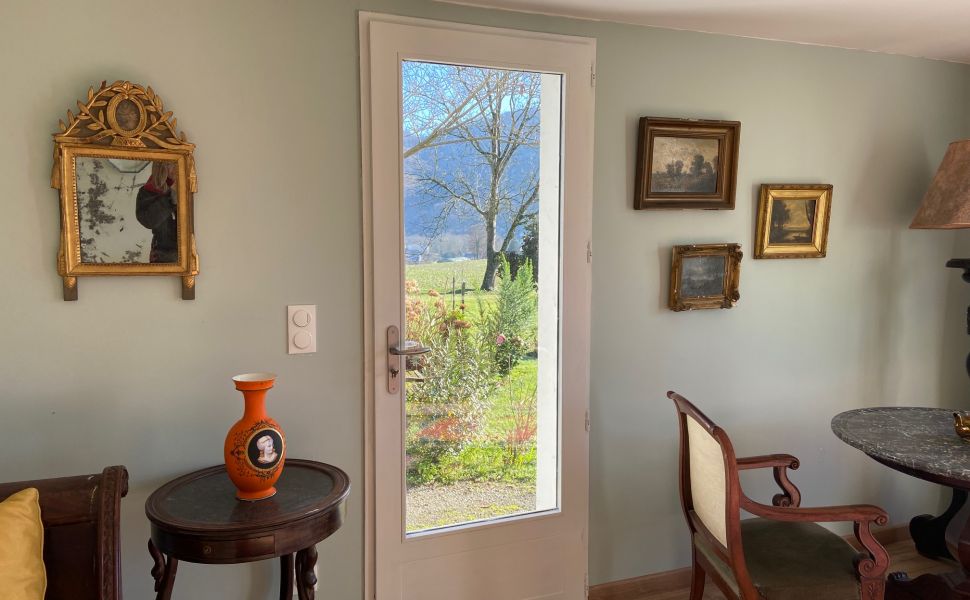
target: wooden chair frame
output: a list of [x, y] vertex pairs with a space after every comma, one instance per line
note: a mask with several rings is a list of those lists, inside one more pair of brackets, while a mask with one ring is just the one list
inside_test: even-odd
[[[680, 430], [680, 463], [679, 476], [682, 506], [692, 537], [692, 575], [690, 600], [702, 600], [707, 574], [726, 597], [742, 600], [761, 600], [749, 574], [743, 551], [740, 513], [742, 509], [758, 517], [779, 521], [796, 522], [853, 522], [855, 535], [863, 551], [854, 559], [854, 567], [859, 578], [861, 600], [883, 600], [886, 574], [890, 561], [888, 553], [872, 534], [871, 525], [887, 525], [888, 513], [877, 506], [864, 504], [811, 508], [801, 508], [801, 493], [789, 478], [786, 470], [799, 468], [799, 459], [786, 453], [737, 458], [728, 434], [682, 396], [672, 391], [666, 394], [676, 405]], [[721, 543], [695, 514], [690, 479], [690, 457], [687, 418], [692, 418], [716, 440], [721, 449], [725, 465], [727, 546]], [[744, 494], [740, 484], [739, 471], [770, 468], [782, 492], [774, 496], [770, 506], [752, 500]], [[728, 565], [734, 575], [739, 591], [735, 593], [727, 581], [718, 576], [717, 571], [694, 545], [693, 536], [700, 534], [718, 557]]]
[[120, 501], [128, 492], [128, 473], [124, 466], [106, 467], [101, 474], [86, 475], [0, 484], [0, 501], [23, 489], [32, 487], [39, 489], [41, 512], [45, 535], [44, 546], [44, 559], [48, 580], [46, 599], [53, 600], [68, 598], [75, 600], [121, 600]]

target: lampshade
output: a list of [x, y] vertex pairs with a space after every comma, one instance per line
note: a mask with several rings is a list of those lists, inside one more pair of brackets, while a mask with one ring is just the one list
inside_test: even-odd
[[962, 140], [951, 143], [934, 177], [910, 226], [911, 229], [945, 229], [970, 228], [970, 140]]

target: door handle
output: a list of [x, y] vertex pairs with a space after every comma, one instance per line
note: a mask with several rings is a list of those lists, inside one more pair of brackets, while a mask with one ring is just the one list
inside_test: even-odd
[[399, 346], [389, 347], [388, 351], [390, 355], [401, 356], [415, 356], [425, 354], [431, 351], [430, 347], [421, 346], [420, 343], [412, 340], [405, 340], [403, 348]]
[[387, 330], [387, 385], [388, 393], [395, 394], [400, 391], [401, 370], [401, 357], [417, 356], [430, 352], [431, 348], [423, 346], [418, 342], [409, 340], [401, 341], [398, 326], [391, 325]]

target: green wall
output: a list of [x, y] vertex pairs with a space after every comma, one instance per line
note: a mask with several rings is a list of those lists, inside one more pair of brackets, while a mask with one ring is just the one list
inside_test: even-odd
[[[906, 226], [948, 142], [968, 134], [970, 72], [966, 66], [869, 53], [475, 9], [420, 0], [180, 1], [151, 4], [98, 0], [81, 5], [20, 0], [0, 6], [0, 120], [4, 218], [0, 223], [1, 417], [9, 459], [0, 466], [0, 481], [99, 471], [105, 465], [124, 463], [131, 472], [131, 491], [123, 506], [125, 596], [144, 599], [152, 593], [143, 502], [152, 489], [181, 473], [220, 461], [223, 436], [242, 408], [229, 378], [240, 371], [271, 370], [281, 375], [267, 406], [287, 431], [290, 454], [340, 464], [355, 481], [347, 525], [319, 548], [321, 577], [332, 600], [362, 597], [362, 294], [357, 9], [594, 37], [598, 45], [593, 252], [590, 580], [597, 583], [686, 565], [688, 545], [676, 493], [674, 412], [662, 393], [673, 388], [694, 399], [734, 435], [739, 454], [790, 451], [804, 459], [797, 476], [807, 503], [880, 502], [898, 523], [938, 505], [937, 489], [889, 472], [838, 442], [827, 428], [831, 416], [846, 408], [881, 404], [966, 405], [961, 318], [968, 294], [944, 265], [960, 234], [907, 231]], [[100, 80], [128, 79], [153, 85], [198, 148], [197, 233], [202, 268], [196, 302], [179, 301], [176, 279], [82, 279], [79, 303], [63, 303], [54, 264], [58, 235], [58, 196], [49, 187], [51, 132], [73, 102]], [[742, 122], [737, 210], [730, 212], [632, 212], [631, 206], [636, 119], [642, 115], [736, 119]], [[761, 182], [834, 183], [829, 257], [823, 260], [753, 261], [751, 255], [757, 187]], [[740, 304], [732, 310], [675, 315], [664, 308], [670, 244], [736, 241], [744, 246]], [[275, 563], [220, 567], [180, 566], [178, 598], [275, 598]], [[285, 354], [284, 306], [317, 303], [322, 340], [317, 355]], [[765, 478], [750, 480], [750, 493], [768, 498], [770, 487]]]

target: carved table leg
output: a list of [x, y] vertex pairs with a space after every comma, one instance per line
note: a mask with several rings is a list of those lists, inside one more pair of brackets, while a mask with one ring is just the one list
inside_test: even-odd
[[314, 572], [314, 567], [317, 561], [317, 552], [315, 546], [311, 546], [297, 553], [296, 562], [297, 591], [299, 600], [314, 600], [315, 596], [315, 586], [317, 582], [317, 578]]
[[945, 534], [947, 526], [967, 500], [967, 492], [962, 490], [954, 489], [950, 504], [944, 513], [935, 517], [931, 515], [919, 515], [911, 520], [909, 530], [918, 552], [922, 555], [929, 558], [953, 558], [946, 545]]
[[170, 600], [174, 584], [178, 564], [178, 560], [172, 557], [167, 557], [156, 547], [150, 538], [148, 545], [149, 551], [153, 559], [154, 563], [151, 573], [154, 580], [154, 589], [156, 593], [156, 600]]
[[[913, 600], [918, 599], [941, 600], [970, 600], [970, 581], [966, 578], [970, 570], [970, 520], [966, 520], [962, 523], [952, 520], [968, 497], [966, 491], [954, 490], [953, 500], [945, 513], [935, 519], [926, 515], [914, 519], [911, 523], [911, 532], [918, 549], [926, 556], [942, 556], [949, 557], [950, 553], [947, 549], [945, 537], [948, 522], [950, 522], [951, 534], [959, 533], [957, 561], [963, 566], [961, 571], [941, 575], [927, 574], [912, 580], [904, 573], [890, 573], [886, 588], [886, 600]], [[946, 554], [926, 554], [932, 552], [941, 551]]]
[[896, 572], [889, 575], [886, 590], [886, 600], [899, 600], [942, 599], [951, 598], [950, 592], [951, 588], [943, 578], [936, 576], [923, 576], [911, 581], [905, 573]]

